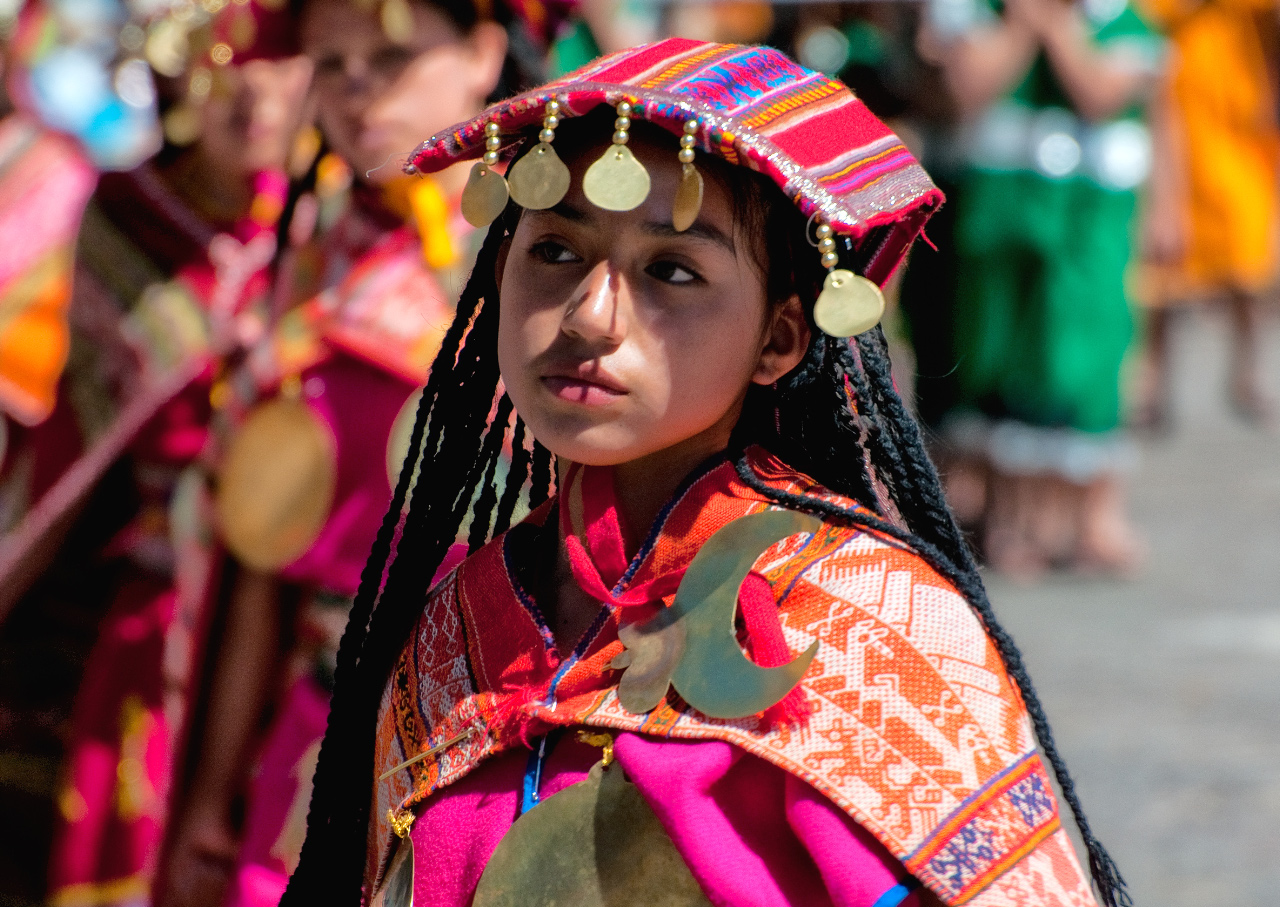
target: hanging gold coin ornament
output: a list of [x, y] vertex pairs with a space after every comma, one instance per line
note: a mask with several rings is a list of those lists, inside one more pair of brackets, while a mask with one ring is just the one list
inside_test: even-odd
[[400, 45], [406, 45], [412, 41], [414, 30], [413, 15], [407, 0], [383, 0], [380, 11], [380, 21], [384, 34], [393, 42]]
[[157, 73], [168, 78], [178, 78], [186, 69], [190, 53], [189, 34], [187, 28], [172, 18], [163, 18], [153, 24], [149, 30], [143, 46], [144, 55], [150, 65]]
[[388, 820], [398, 839], [396, 850], [379, 889], [372, 902], [371, 907], [413, 907], [414, 895], [414, 847], [410, 832], [415, 818], [413, 813], [403, 810], [388, 810]]
[[589, 167], [583, 179], [583, 190], [588, 200], [602, 209], [621, 212], [630, 211], [642, 204], [648, 196], [651, 184], [650, 176], [628, 147], [630, 123], [633, 106], [626, 100], [617, 105], [617, 116], [611, 147]]
[[336, 450], [331, 432], [304, 401], [284, 394], [253, 409], [232, 439], [218, 475], [215, 507], [224, 540], [231, 553], [246, 565], [264, 571], [277, 571], [305, 553], [322, 531], [331, 509], [336, 483]]
[[544, 210], [558, 205], [568, 192], [571, 178], [570, 172], [552, 147], [556, 129], [559, 124], [560, 102], [553, 97], [547, 102], [538, 144], [512, 167], [507, 177], [512, 199], [523, 208], [534, 210]]
[[840, 338], [852, 337], [872, 329], [881, 321], [885, 308], [883, 293], [874, 282], [849, 270], [836, 267], [839, 261], [831, 226], [821, 222], [817, 227], [818, 249], [822, 256], [822, 264], [829, 270], [824, 285], [814, 305], [814, 322], [825, 334]]
[[[394, 489], [398, 481], [403, 464], [410, 451], [410, 445], [418, 408], [423, 392], [421, 388], [409, 396], [394, 420], [389, 434], [386, 450], [386, 459], [387, 473], [390, 487]], [[416, 464], [411, 482], [416, 482], [420, 466]]]
[[684, 132], [680, 139], [681, 148], [678, 158], [683, 167], [673, 206], [672, 222], [675, 229], [680, 232], [687, 230], [696, 221], [702, 205], [704, 189], [703, 178], [694, 164], [696, 137], [699, 122], [694, 118], [685, 123]]
[[465, 219], [473, 226], [478, 228], [488, 226], [505, 210], [510, 194], [508, 185], [504, 177], [493, 168], [497, 165], [502, 144], [500, 124], [491, 121], [485, 125], [485, 151], [481, 160], [472, 169], [461, 198], [461, 210]]

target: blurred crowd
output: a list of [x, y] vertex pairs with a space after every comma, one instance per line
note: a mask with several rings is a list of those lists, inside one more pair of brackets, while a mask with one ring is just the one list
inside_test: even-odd
[[1280, 185], [1280, 3], [1275, 0], [873, 0], [857, 3], [624, 0], [124, 0], [5, 0], [0, 164], [0, 816], [0, 901], [17, 904], [274, 905], [297, 858], [342, 627], [405, 450], [414, 407], [480, 239], [459, 212], [467, 169], [410, 177], [401, 167], [417, 144], [485, 106], [610, 51], [668, 35], [775, 46], [846, 83], [903, 137], [949, 198], [893, 287], [898, 380], [924, 425], [956, 511], [989, 566], [1028, 579], [1054, 569], [1125, 575], [1142, 565], [1143, 543], [1127, 512], [1125, 487], [1137, 464], [1133, 434], [1170, 429], [1170, 321], [1191, 305], [1215, 306], [1234, 328], [1235, 350], [1224, 398], [1242, 418], [1265, 427], [1276, 417], [1260, 373], [1259, 334], [1275, 286]]

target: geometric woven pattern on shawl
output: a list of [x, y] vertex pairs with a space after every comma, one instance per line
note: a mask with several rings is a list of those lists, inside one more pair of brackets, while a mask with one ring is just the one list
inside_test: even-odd
[[561, 118], [584, 115], [603, 103], [612, 106], [625, 99], [634, 105], [633, 117], [657, 124], [677, 136], [691, 117], [699, 120], [698, 145], [703, 151], [760, 172], [774, 180], [807, 217], [820, 212], [837, 232], [862, 240], [873, 227], [891, 227], [864, 272], [869, 279], [885, 281], [943, 196], [897, 136], [839, 81], [802, 67], [772, 48], [717, 44], [674, 38], [608, 55], [547, 85], [496, 104], [478, 116], [430, 138], [411, 155], [408, 171], [428, 173], [485, 153], [485, 124], [497, 122], [508, 137], [540, 124], [552, 95], [561, 103]]
[[[434, 791], [461, 778], [488, 756], [522, 744], [509, 719], [514, 715], [551, 725], [591, 725], [683, 739], [720, 739], [734, 744], [809, 782], [867, 829], [947, 903], [999, 904], [1021, 890], [1036, 896], [1006, 903], [1089, 905], [1094, 901], [1069, 845], [1059, 833], [1056, 802], [1048, 785], [1023, 782], [1046, 778], [1024, 710], [993, 646], [963, 598], [916, 554], [867, 532], [826, 525], [817, 534], [792, 536], [767, 550], [754, 565], [774, 588], [785, 638], [794, 652], [820, 641], [816, 658], [801, 682], [810, 712], [802, 726], [763, 727], [757, 717], [728, 721], [705, 717], [673, 697], [647, 715], [635, 716], [621, 707], [609, 662], [622, 648], [612, 616], [563, 664], [535, 609], [510, 572], [506, 542], [498, 539], [472, 556], [433, 593], [384, 695], [377, 740], [378, 773], [472, 727], [476, 730], [459, 743], [377, 785], [372, 872], [384, 862], [391, 837], [382, 817], [394, 805], [416, 806]], [[768, 507], [725, 463], [697, 479], [664, 514], [663, 528], [638, 555], [633, 583], [688, 561], [707, 537], [735, 518]], [[757, 448], [749, 452], [756, 472], [780, 489], [832, 496]], [[529, 519], [546, 519], [545, 506]]]

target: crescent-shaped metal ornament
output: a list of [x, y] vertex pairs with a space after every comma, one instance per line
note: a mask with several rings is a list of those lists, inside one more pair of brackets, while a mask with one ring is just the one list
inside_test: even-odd
[[684, 626], [684, 654], [672, 675], [672, 685], [688, 704], [712, 718], [735, 719], [760, 713], [780, 701], [798, 683], [808, 669], [818, 649], [818, 641], [786, 665], [764, 668], [747, 659], [736, 637], [735, 617], [741, 585], [762, 553], [776, 543], [795, 534], [817, 532], [823, 523], [815, 516], [784, 510], [771, 510], [738, 518], [715, 533], [698, 551], [681, 582], [672, 608]]

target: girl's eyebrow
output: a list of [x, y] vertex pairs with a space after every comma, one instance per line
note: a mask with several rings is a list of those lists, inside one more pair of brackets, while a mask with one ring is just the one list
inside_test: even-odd
[[656, 221], [646, 221], [643, 226], [644, 231], [651, 235], [663, 238], [673, 238], [686, 237], [708, 241], [721, 246], [731, 253], [736, 255], [736, 249], [731, 238], [716, 227], [699, 220], [683, 231], [677, 231], [672, 223]]
[[[645, 233], [660, 238], [676, 238], [685, 237], [713, 243], [736, 255], [737, 251], [732, 238], [716, 227], [700, 219], [684, 231], [677, 231], [671, 222], [647, 221], [641, 226]], [[590, 214], [572, 205], [567, 200], [563, 200], [546, 212], [574, 223], [587, 223], [593, 218]], [[531, 213], [545, 213], [536, 211]]]

